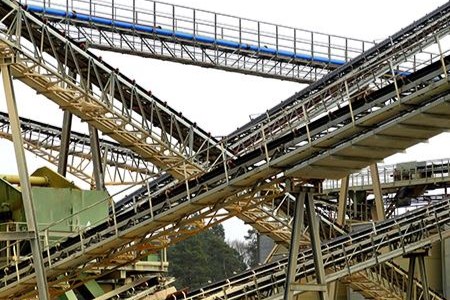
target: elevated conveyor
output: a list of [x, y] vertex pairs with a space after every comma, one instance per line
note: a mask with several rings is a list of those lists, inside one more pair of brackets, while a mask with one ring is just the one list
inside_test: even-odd
[[[403, 77], [439, 58], [442, 53], [425, 52], [430, 43], [438, 42], [437, 48], [442, 49], [440, 42], [430, 40], [420, 33], [422, 29], [418, 24], [432, 24], [436, 11], [427, 15], [356, 57], [339, 69], [330, 73], [267, 111], [239, 128], [228, 136], [228, 147], [236, 152], [256, 148], [261, 141], [273, 138], [273, 135], [279, 136], [287, 131], [292, 130], [297, 122], [307, 122], [316, 118], [321, 115], [326, 114], [332, 115], [335, 107], [340, 105], [338, 99], [344, 101], [348, 98], [364, 98], [370, 93], [376, 91], [387, 84], [392, 83], [392, 79], [396, 77]], [[440, 7], [445, 10], [446, 4]], [[333, 98], [332, 104], [328, 101]]]
[[65, 31], [72, 37], [83, 42], [88, 47], [190, 64], [265, 77], [309, 83], [317, 80], [374, 45], [375, 43], [333, 35], [324, 34], [300, 29], [232, 16], [155, 1], [143, 0], [133, 2], [129, 4], [98, 0], [92, 1], [78, 0], [65, 3], [36, 0], [20, 1], [28, 5], [27, 10], [47, 17], [56, 27]]
[[[228, 207], [249, 195], [253, 195], [284, 180], [284, 176], [310, 178], [340, 178], [379, 159], [375, 157], [373, 147], [377, 146], [377, 155], [385, 157], [450, 128], [450, 121], [443, 121], [438, 116], [450, 115], [449, 100], [449, 86], [447, 75], [449, 59], [443, 56], [427, 66], [371, 93], [364, 98], [353, 97], [341, 103], [332, 115], [324, 115], [308, 120], [305, 124], [297, 123], [295, 130], [273, 137], [269, 142], [263, 141], [258, 149], [250, 149], [238, 157], [220, 161], [208, 173], [177, 185], [169, 185], [141, 199], [137, 199], [133, 206], [117, 214], [113, 205], [111, 216], [101, 224], [92, 224], [92, 227], [65, 241], [47, 248], [45, 258], [48, 277], [54, 296], [93, 277], [81, 277], [81, 273], [106, 265], [113, 269], [121, 265], [114, 258], [124, 253], [132, 253], [136, 259], [150, 251], [166, 246], [202, 229], [199, 220], [208, 220], [205, 226], [210, 226], [227, 218], [233, 214], [221, 214], [219, 209]], [[404, 38], [410, 44], [400, 52], [404, 55], [419, 45], [428, 44], [448, 33], [448, 5], [434, 12], [416, 26], [421, 30]], [[34, 276], [28, 263], [21, 262], [7, 270], [0, 289], [0, 297], [15, 295], [31, 295], [35, 292], [32, 288]], [[24, 50], [14, 42], [14, 38], [2, 36], [0, 40], [9, 49], [15, 49], [21, 58]], [[21, 13], [27, 18], [35, 19], [24, 12], [13, 8], [12, 13]], [[19, 68], [23, 60], [16, 60], [10, 67]], [[5, 0], [1, 4], [3, 9], [11, 4]], [[398, 142], [395, 148], [390, 145], [393, 138]], [[260, 201], [271, 199], [269, 195]]]
[[[326, 281], [331, 282], [349, 274], [353, 274], [362, 270], [367, 270], [396, 257], [401, 256], [416, 249], [424, 247], [450, 236], [449, 224], [450, 220], [450, 203], [448, 199], [446, 201], [412, 211], [396, 218], [372, 224], [351, 233], [321, 244], [325, 267], [328, 271], [326, 275]], [[282, 289], [284, 284], [287, 265], [287, 258], [253, 269], [238, 275], [191, 292], [185, 299], [283, 299]], [[306, 250], [299, 253], [296, 279], [304, 283], [314, 283], [315, 272], [311, 250]], [[444, 299], [438, 294], [431, 292], [432, 299]], [[405, 292], [405, 285], [401, 285], [401, 294]], [[398, 268], [398, 266], [388, 263], [391, 268]]]
[[[18, 16], [9, 14], [16, 4], [3, 4], [2, 11], [5, 25], [13, 27], [20, 32], [22, 41], [17, 52], [12, 53], [8, 45], [2, 48], [4, 59], [21, 63], [11, 65], [13, 76], [19, 79], [60, 106], [92, 125], [122, 144], [139, 154], [143, 159], [151, 162], [160, 169], [166, 170], [176, 178], [189, 177], [206, 167], [222, 153], [215, 139], [156, 97], [97, 57], [83, 50], [69, 38], [65, 37], [58, 31], [22, 10], [19, 17], [20, 22], [16, 22]], [[19, 42], [11, 39], [8, 43], [18, 44]]]
[[[157, 168], [147, 161], [131, 150], [115, 142], [104, 140], [100, 140], [101, 153], [104, 161], [105, 185], [115, 185], [132, 184], [149, 178], [160, 172]], [[62, 129], [55, 126], [25, 118], [20, 118], [23, 138], [25, 142], [24, 146], [27, 150], [53, 164], [57, 167], [60, 155], [62, 134]], [[76, 132], [71, 132], [69, 140], [69, 155], [67, 171], [81, 180], [89, 184], [94, 183], [91, 142], [88, 135]], [[12, 135], [9, 118], [6, 113], [0, 112], [0, 137], [10, 140], [12, 140]]]
[[[265, 153], [260, 153], [260, 158], [250, 156], [241, 160], [250, 159], [258, 163], [252, 166], [248, 165], [243, 173], [237, 171], [242, 168], [235, 167], [215, 173], [209, 173], [195, 181], [189, 182], [188, 186], [182, 185], [153, 194], [150, 202], [145, 198], [133, 208], [112, 218], [109, 225], [100, 225], [77, 237], [60, 244], [61, 250], [49, 250], [52, 260], [51, 267], [48, 271], [50, 276], [55, 276], [65, 273], [75, 277], [83, 269], [73, 269], [74, 265], [85, 263], [83, 270], [97, 266], [95, 256], [99, 265], [107, 261], [110, 268], [114, 263], [113, 257], [122, 253], [140, 249], [142, 243], [153, 241], [160, 241], [173, 242], [180, 238], [179, 230], [201, 218], [210, 217], [218, 221], [221, 216], [216, 212], [222, 207], [226, 207], [240, 198], [246, 193], [251, 195], [257, 191], [252, 182], [258, 178], [270, 177], [278, 172], [280, 168], [289, 157], [296, 160], [306, 153], [298, 149], [261, 165], [256, 165], [265, 157]], [[0, 297], [2, 290], [6, 291], [10, 294], [16, 290], [21, 291], [28, 286], [22, 284], [33, 278], [33, 274], [27, 275], [27, 266], [20, 270], [21, 284], [14, 283], [17, 275], [12, 272], [11, 276], [4, 276], [5, 280], [14, 280], [6, 287], [0, 290]], [[385, 130], [394, 128], [397, 123], [411, 118], [417, 120], [422, 111], [416, 109], [412, 112], [400, 110], [393, 116], [396, 122], [387, 122], [385, 126], [378, 127], [374, 130]], [[447, 98], [439, 96], [428, 98], [419, 90], [421, 97], [414, 95], [416, 101], [428, 99], [425, 106], [429, 111], [437, 107], [442, 114], [442, 109], [446, 107]], [[359, 142], [369, 139], [373, 132], [367, 132], [360, 136]], [[136, 244], [129, 241], [132, 236], [134, 240], [139, 235], [147, 237]], [[441, 91], [442, 83], [434, 87], [437, 91]], [[52, 286], [56, 289], [58, 281], [52, 281]], [[115, 249], [107, 251], [107, 256], [99, 255], [108, 249]], [[167, 207], [168, 202], [164, 199], [170, 199], [171, 209]], [[84, 247], [78, 243], [81, 236]], [[222, 178], [224, 173], [229, 174], [228, 178]], [[158, 245], [151, 245], [151, 249], [158, 248]], [[200, 215], [189, 215], [198, 211]], [[344, 171], [341, 167], [339, 177]], [[193, 203], [203, 206], [207, 206], [202, 208]], [[360, 161], [361, 165], [367, 163]], [[127, 246], [123, 249], [120, 245]], [[233, 179], [232, 175], [238, 176]], [[308, 160], [313, 161], [314, 157]]]

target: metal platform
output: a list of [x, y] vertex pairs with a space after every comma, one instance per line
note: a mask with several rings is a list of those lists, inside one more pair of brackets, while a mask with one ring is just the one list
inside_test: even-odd
[[[382, 189], [386, 192], [395, 192], [398, 188], [419, 185], [442, 186], [450, 181], [450, 159], [438, 159], [436, 160], [415, 162], [408, 162], [391, 165], [380, 165], [378, 169]], [[370, 169], [366, 168], [357, 173], [351, 174], [349, 178], [349, 189], [356, 191], [368, 191], [372, 190], [372, 178]], [[340, 187], [340, 182], [337, 180], [326, 180], [323, 184], [324, 193], [338, 192]]]

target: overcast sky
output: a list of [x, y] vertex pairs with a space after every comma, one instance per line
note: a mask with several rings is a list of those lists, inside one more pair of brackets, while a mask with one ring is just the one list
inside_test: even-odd
[[[158, 97], [214, 135], [225, 135], [249, 120], [249, 115], [260, 113], [305, 87], [300, 84], [233, 73], [178, 64], [111, 53], [101, 53], [104, 60], [154, 93]], [[327, 1], [323, 0], [307, 1], [281, 0], [276, 1], [258, 0], [237, 0], [217, 1], [195, 0], [185, 1], [173, 0], [168, 2], [253, 19], [310, 30], [372, 41], [380, 41], [404, 27], [446, 2], [441, 0], [413, 1], [409, 0], [385, 0], [369, 1], [359, 0]], [[61, 126], [62, 115], [56, 105], [40, 96], [37, 98], [33, 90], [19, 83], [15, 83], [20, 115]], [[445, 134], [432, 139], [428, 144], [421, 144], [403, 154], [386, 159], [387, 164], [399, 161], [420, 160], [450, 157], [450, 152], [445, 151], [450, 143], [449, 135]], [[0, 157], [1, 173], [16, 173], [15, 165], [11, 163], [14, 158], [11, 143], [0, 142], [2, 153]], [[246, 230], [236, 221], [226, 223], [227, 238], [241, 237]], [[28, 154], [29, 167], [30, 171], [47, 164]], [[0, 110], [6, 111], [4, 101], [0, 101]], [[76, 130], [85, 130], [85, 126], [78, 124]]]

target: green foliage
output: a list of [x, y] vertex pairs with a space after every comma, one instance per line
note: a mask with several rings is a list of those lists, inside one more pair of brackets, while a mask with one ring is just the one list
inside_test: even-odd
[[238, 252], [227, 244], [224, 239], [225, 237], [223, 225], [218, 225], [210, 229], [194, 236], [173, 246], [168, 249], [169, 269], [169, 275], [176, 278], [176, 286], [178, 289], [185, 288], [192, 290], [203, 286], [210, 282], [214, 282], [231, 276], [244, 270], [246, 266]]
[[259, 255], [258, 238], [258, 233], [257, 231], [253, 229], [249, 229], [246, 236], [244, 236], [244, 238], [246, 242], [246, 248], [245, 246], [246, 254], [246, 262], [248, 266], [252, 268], [253, 267], [257, 266], [259, 263]]

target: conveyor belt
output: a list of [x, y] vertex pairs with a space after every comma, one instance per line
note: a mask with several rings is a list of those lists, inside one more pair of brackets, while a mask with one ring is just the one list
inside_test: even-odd
[[[155, 166], [144, 160], [130, 149], [123, 147], [118, 143], [101, 139], [100, 141], [100, 150], [104, 159], [105, 177], [105, 185], [111, 185], [132, 184], [149, 178], [160, 172]], [[61, 141], [61, 128], [40, 122], [24, 118], [20, 118], [23, 139], [25, 140], [24, 148], [57, 166], [59, 158]], [[91, 142], [88, 135], [72, 131], [69, 139], [68, 162], [67, 171], [90, 185], [94, 182], [93, 175], [88, 171], [92, 170], [92, 157]], [[9, 117], [6, 113], [0, 112], [0, 137], [10, 140], [12, 140], [12, 136]]]
[[[94, 55], [81, 49], [72, 39], [64, 36], [51, 26], [28, 14], [21, 27], [21, 37], [35, 43], [39, 41], [40, 46], [27, 44], [21, 46], [23, 51], [28, 52], [28, 58], [23, 57], [24, 68], [31, 72], [26, 78], [20, 75], [24, 70], [13, 70], [13, 75], [18, 76], [30, 86], [89, 123], [141, 155], [145, 160], [149, 160], [160, 168], [166, 169], [177, 178], [189, 177], [208, 165], [222, 153], [221, 149], [214, 146], [218, 144], [214, 138], [168, 106], [149, 92]], [[36, 68], [35, 52], [38, 48], [42, 53], [40, 63], [45, 66], [45, 70]], [[10, 12], [11, 8], [3, 2], [0, 13], [4, 16]], [[3, 22], [8, 26], [13, 26], [13, 18], [10, 14]], [[75, 71], [79, 75], [76, 79], [70, 77], [69, 70]], [[92, 91], [86, 91], [86, 85], [92, 86]], [[45, 52], [51, 55], [46, 57]]]
[[[449, 10], [450, 2], [444, 5], [371, 48], [338, 69], [332, 72], [270, 109], [265, 113], [242, 126], [228, 136], [229, 146], [237, 151], [245, 149], [252, 145], [270, 137], [271, 133], [283, 128], [291, 128], [293, 119], [296, 118], [306, 120], [314, 118], [310, 111], [311, 106], [316, 109], [321, 108], [320, 112], [315, 114], [324, 113], [332, 114], [332, 106], [337, 103], [327, 103], [327, 99], [339, 96], [343, 99], [347, 97], [354, 97], [353, 93], [359, 93], [359, 97], [364, 97], [366, 93], [376, 90], [385, 84], [367, 86], [367, 82], [373, 82], [377, 78], [387, 73], [396, 74], [395, 66], [411, 58], [414, 62], [418, 59], [410, 56], [423, 50], [430, 41], [419, 32], [427, 26], [431, 26], [444, 12]], [[413, 63], [410, 69], [403, 70], [408, 73], [396, 73], [403, 76], [422, 67]], [[419, 39], [423, 45], [415, 49], [411, 47], [415, 42], [416, 46]], [[439, 59], [439, 55], [431, 55], [435, 59]]]
[[[96, 3], [87, 5], [83, 0], [79, 0], [79, 8], [76, 1], [70, 9], [55, 3], [49, 6], [29, 6], [29, 10], [45, 15], [51, 19], [55, 18], [63, 29], [79, 39], [81, 35], [87, 39], [94, 31], [120, 32], [119, 36], [123, 34], [133, 35], [124, 41], [119, 38], [120, 46], [111, 46], [114, 42], [114, 38], [109, 39], [105, 34], [103, 42], [99, 42], [107, 49], [118, 48], [118, 52], [129, 46], [136, 39], [145, 39], [140, 32], [147, 32], [152, 40], [161, 36], [173, 40], [177, 43], [188, 41], [195, 43], [200, 43], [203, 47], [214, 46], [215, 51], [218, 46], [223, 46], [230, 49], [249, 50], [252, 56], [275, 51], [277, 57], [292, 57], [296, 52], [282, 51], [268, 47], [256, 46], [238, 41], [219, 40], [216, 35], [205, 37], [196, 35], [196, 29], [193, 33], [177, 32], [174, 27], [170, 29], [160, 28], [160, 24], [153, 20], [153, 14], [158, 16], [156, 8], [150, 9], [128, 6], [117, 6], [117, 9], [121, 14], [107, 18], [115, 8], [106, 2], [100, 4], [106, 7], [102, 11], [97, 8], [97, 15], [94, 8]], [[342, 81], [343, 75], [347, 76], [348, 86], [354, 78], [361, 80], [361, 73], [375, 56], [378, 61], [382, 55], [393, 56], [392, 63], [395, 69], [390, 71], [387, 63], [379, 64], [379, 68], [385, 68], [377, 76], [391, 74], [405, 76], [429, 63], [430, 58], [434, 61], [440, 54], [425, 53], [426, 44], [420, 45], [421, 54], [411, 55], [409, 48], [407, 53], [396, 53], [393, 51], [402, 52], [407, 44], [402, 38], [414, 34], [414, 28], [433, 21], [433, 12], [414, 24], [402, 30], [395, 35], [357, 57], [345, 67], [335, 71], [318, 82], [289, 98], [231, 134], [228, 138], [227, 144], [238, 154], [240, 150], [245, 151], [250, 145], [254, 147], [263, 139], [272, 135], [279, 130], [280, 126], [289, 127], [282, 125], [291, 122], [293, 114], [297, 118], [303, 114], [301, 107], [290, 113], [286, 113], [291, 107], [338, 78]], [[321, 57], [313, 54], [303, 55], [303, 61], [331, 62], [330, 57]], [[149, 20], [142, 19], [147, 25], [138, 24], [134, 16], [135, 12], [147, 16]], [[348, 59], [334, 61], [328, 66], [339, 66]], [[70, 33], [71, 24], [77, 24], [75, 32]], [[77, 32], [84, 26], [90, 28], [83, 33]], [[187, 22], [195, 22], [195, 10], [193, 10], [194, 19], [187, 21], [180, 17]], [[374, 77], [375, 73], [364, 74], [364, 76]], [[330, 108], [325, 107], [325, 112], [330, 113]], [[40, 0], [30, 3], [43, 4]], [[353, 74], [357, 68], [360, 74]], [[151, 1], [150, 4], [155, 2], [155, 8], [159, 2]], [[316, 98], [325, 98], [322, 94]], [[261, 126], [265, 132], [261, 135]], [[330, 91], [323, 91], [326, 96]], [[153, 55], [159, 56], [163, 54], [157, 53]], [[176, 10], [177, 6], [173, 6], [173, 10]], [[172, 25], [177, 22], [168, 22]], [[129, 52], [140, 51], [136, 49]], [[310, 42], [314, 45], [314, 39]], [[366, 50], [365, 46], [360, 50]], [[310, 70], [308, 74], [314, 74]], [[308, 104], [305, 109], [309, 110]], [[171, 16], [166, 16], [169, 20]], [[354, 92], [350, 89], [350, 93]]]
[[[450, 231], [447, 227], [450, 223], [450, 199], [439, 203], [411, 211], [396, 218], [368, 225], [353, 232], [325, 242], [321, 245], [325, 268], [329, 270], [326, 275], [326, 281], [330, 282], [361, 270], [369, 268], [414, 250], [422, 248], [450, 236]], [[252, 299], [256, 296], [271, 299], [282, 299], [284, 294], [279, 292], [283, 289], [286, 274], [287, 258], [259, 267], [191, 292], [185, 299]], [[299, 254], [296, 280], [302, 280], [313, 283], [315, 274], [312, 250], [308, 249]], [[442, 299], [438, 294], [433, 293], [436, 299]], [[381, 254], [380, 249], [385, 249]]]
[[374, 43], [349, 38], [324, 34], [200, 10], [154, 1], [148, 1], [141, 3], [118, 4], [113, 1], [92, 1], [76, 0], [69, 3], [47, 2], [39, 0], [21, 2], [29, 4], [28, 10], [43, 15], [74, 38], [85, 41], [87, 46], [97, 48], [214, 68], [241, 73], [301, 82], [312, 82], [371, 47]]
[[[326, 115], [303, 126], [239, 157], [222, 161], [206, 174], [177, 185], [169, 186], [137, 201], [133, 207], [113, 215], [103, 223], [88, 229], [60, 244], [47, 250], [45, 258], [50, 285], [54, 294], [82, 283], [80, 273], [107, 264], [112, 270], [120, 265], [113, 259], [119, 254], [137, 250], [137, 258], [146, 254], [143, 249], [155, 250], [186, 237], [189, 232], [198, 232], [198, 221], [208, 220], [208, 226], [227, 218], [230, 214], [223, 216], [218, 213], [221, 208], [230, 206], [246, 195], [252, 195], [286, 176], [309, 178], [341, 177], [374, 161], [399, 151], [450, 128], [450, 117], [445, 120], [436, 116], [450, 115], [448, 104], [450, 86], [446, 78], [448, 67], [444, 69], [440, 60], [406, 77], [371, 94], [364, 98], [354, 99], [351, 107], [343, 105], [330, 116]], [[12, 265], [3, 278], [0, 297], [15, 295], [32, 295], [35, 291], [27, 284], [33, 281], [30, 265], [22, 261], [16, 270]], [[433, 29], [434, 34], [446, 34], [448, 14], [443, 10], [441, 18], [435, 22]], [[20, 71], [27, 58], [23, 52], [17, 51], [21, 59], [12, 64], [11, 68]], [[18, 47], [13, 41], [1, 36], [1, 43], [13, 48]], [[395, 150], [391, 146], [392, 138], [398, 142]], [[375, 144], [378, 148], [376, 158], [372, 148]], [[442, 57], [443, 61], [447, 67], [450, 59]], [[70, 282], [71, 286], [65, 285], [58, 282]], [[17, 276], [21, 278], [21, 282], [16, 282]], [[355, 146], [359, 150], [354, 153]], [[1, 4], [9, 3], [5, 0]]]
[[[83, 235], [83, 244], [79, 244], [80, 236], [74, 237], [60, 244], [58, 249], [50, 249], [51, 266], [48, 270], [49, 279], [66, 274], [57, 281], [77, 277], [80, 271], [100, 265], [106, 261], [113, 270], [114, 262], [113, 257], [123, 252], [139, 248], [141, 244], [164, 237], [170, 242], [183, 238], [177, 232], [191, 222], [209, 216], [221, 221], [216, 212], [222, 207], [226, 207], [246, 193], [251, 194], [255, 192], [254, 182], [261, 182], [265, 178], [270, 178], [284, 169], [286, 175], [297, 171], [299, 167], [309, 171], [308, 167], [318, 161], [324, 162], [334, 153], [338, 154], [351, 146], [376, 141], [382, 136], [391, 130], [408, 122], [421, 120], [424, 116], [423, 112], [432, 113], [436, 111], [444, 114], [446, 105], [450, 98], [448, 94], [448, 84], [446, 80], [434, 81], [442, 71], [441, 66], [438, 62], [412, 76], [416, 80], [404, 85], [403, 90], [408, 86], [415, 91], [402, 99], [403, 106], [395, 102], [381, 109], [374, 111], [370, 108], [379, 101], [385, 102], [387, 94], [396, 94], [387, 87], [386, 94], [369, 102], [364, 101], [359, 107], [355, 102], [355, 113], [359, 114], [368, 109], [372, 112], [364, 114], [365, 118], [358, 119], [358, 123], [365, 126], [354, 127], [351, 122], [332, 133], [333, 137], [325, 136], [317, 140], [315, 149], [321, 149], [320, 143], [334, 143], [335, 150], [318, 153], [310, 147], [299, 144], [299, 139], [308, 139], [304, 130], [302, 135], [286, 136], [277, 143], [267, 144], [268, 152], [258, 150], [223, 165], [218, 165], [214, 170], [192, 181], [164, 189], [151, 195], [151, 206], [148, 198], [144, 198], [132, 208], [112, 218], [108, 222], [86, 231]], [[0, 297], [8, 290], [8, 295], [28, 289], [26, 285], [16, 284], [16, 273], [4, 277], [8, 286], [0, 289]], [[351, 172], [356, 165], [350, 165], [344, 160], [345, 167], [332, 167], [339, 170], [331, 175], [339, 177]], [[32, 279], [33, 275], [27, 275], [29, 265], [25, 264], [20, 269], [21, 282], [25, 283]], [[352, 119], [347, 108], [342, 107], [342, 114], [336, 114], [335, 122]], [[417, 142], [417, 138], [409, 138], [399, 139], [398, 147], [407, 147]], [[330, 176], [327, 167], [317, 167], [312, 176], [319, 176], [318, 171], [324, 172], [322, 176]], [[275, 151], [282, 144], [299, 146], [285, 149], [289, 151], [283, 154]], [[430, 136], [442, 131], [444, 126], [425, 133], [422, 137]], [[366, 126], [368, 121], [377, 123], [378, 127]], [[367, 161], [357, 161], [358, 166], [368, 165]], [[264, 162], [267, 154], [271, 155], [270, 163]], [[139, 243], [131, 243], [130, 237], [139, 239]], [[58, 286], [56, 281], [50, 280], [52, 287]], [[322, 130], [317, 130], [311, 127], [316, 134], [321, 134]], [[73, 269], [83, 263], [83, 268]], [[137, 236], [148, 236], [144, 240]], [[362, 130], [355, 132], [356, 127]], [[152, 249], [159, 248], [155, 244]], [[294, 166], [294, 161], [300, 164]], [[447, 123], [442, 125], [450, 127]]]

